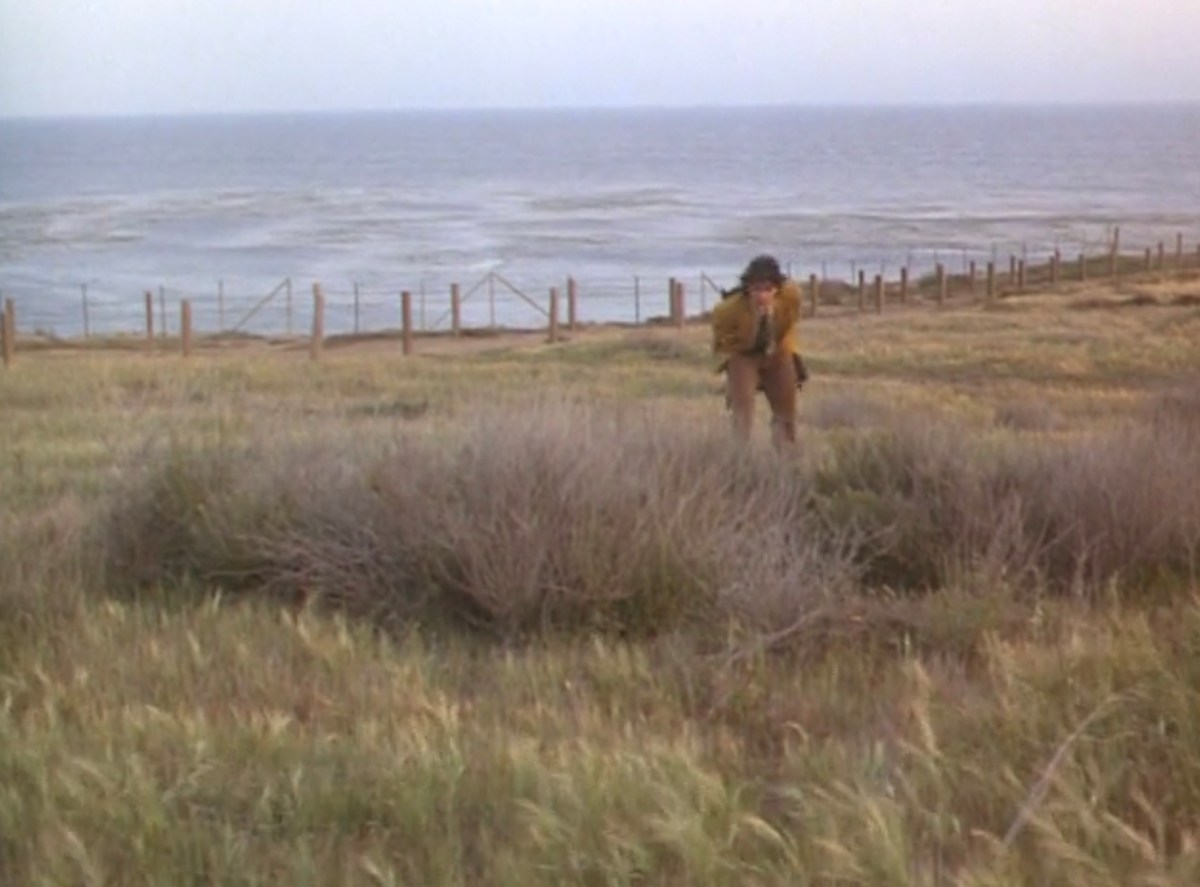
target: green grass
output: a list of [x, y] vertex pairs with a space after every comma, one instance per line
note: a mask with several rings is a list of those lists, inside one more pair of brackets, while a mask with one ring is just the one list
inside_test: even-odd
[[1194, 307], [1087, 310], [1029, 297], [1002, 311], [932, 311], [809, 321], [802, 334], [814, 378], [803, 394], [801, 451], [781, 460], [768, 451], [763, 409], [751, 453], [732, 448], [702, 330], [583, 334], [568, 344], [403, 360], [391, 350], [343, 347], [312, 366], [303, 354], [242, 349], [192, 358], [94, 351], [24, 353], [0, 379], [0, 884], [301, 883], [324, 884], [1191, 884], [1200, 880], [1200, 461]]

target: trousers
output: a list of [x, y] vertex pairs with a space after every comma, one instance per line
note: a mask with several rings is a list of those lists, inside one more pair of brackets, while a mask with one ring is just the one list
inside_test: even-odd
[[798, 392], [796, 366], [791, 353], [781, 349], [769, 354], [747, 353], [731, 355], [726, 366], [726, 400], [732, 413], [735, 435], [744, 440], [748, 439], [752, 429], [757, 391], [761, 388], [765, 394], [772, 414], [771, 425], [772, 442], [777, 448], [794, 443], [796, 439], [797, 399]]

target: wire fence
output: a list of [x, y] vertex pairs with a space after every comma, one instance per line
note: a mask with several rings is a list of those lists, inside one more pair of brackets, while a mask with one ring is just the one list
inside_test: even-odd
[[[546, 325], [548, 290], [557, 287], [565, 294], [571, 280], [576, 290], [581, 320], [591, 323], [641, 324], [663, 318], [670, 314], [670, 281], [633, 274], [627, 277], [584, 276], [547, 280], [491, 272], [463, 283], [435, 287], [426, 283], [385, 285], [353, 282], [322, 284], [326, 307], [326, 332], [331, 335], [367, 334], [400, 328], [400, 293], [411, 292], [414, 329], [419, 332], [448, 331], [451, 327], [451, 292], [458, 288], [462, 329], [527, 329]], [[193, 328], [198, 332], [283, 337], [308, 334], [312, 319], [311, 282], [284, 277], [267, 289], [240, 288], [234, 281], [216, 281], [211, 289], [203, 290], [161, 284], [125, 299], [113, 299], [94, 281], [79, 284], [73, 299], [65, 299], [61, 286], [52, 291], [30, 286], [4, 287], [0, 294], [19, 303], [22, 330], [48, 338], [83, 338], [144, 333], [149, 312], [156, 336], [177, 334], [180, 304], [191, 303]], [[720, 295], [722, 285], [706, 272], [681, 277], [694, 299], [689, 306], [692, 312], [705, 312]], [[723, 286], [733, 286], [737, 275], [722, 275]]]
[[[637, 325], [663, 323], [704, 315], [736, 280], [738, 269], [724, 268], [711, 272], [699, 271], [674, 277], [586, 275], [549, 280], [492, 271], [458, 283], [420, 281], [416, 284], [322, 283], [324, 336], [395, 333], [403, 328], [401, 293], [410, 293], [410, 333], [545, 328], [549, 322], [551, 289], [562, 293], [572, 323]], [[912, 299], [991, 298], [1035, 286], [1055, 286], [1083, 280], [1200, 269], [1200, 246], [1188, 246], [1181, 232], [1172, 243], [1122, 243], [1118, 227], [1107, 244], [1094, 254], [1031, 256], [1028, 252], [930, 251], [923, 259], [891, 269], [882, 263], [845, 262], [845, 278], [825, 265], [786, 262], [787, 271], [807, 287], [809, 311], [830, 310], [862, 311]], [[127, 336], [169, 337], [181, 334], [182, 305], [187, 302], [193, 334], [274, 337], [309, 337], [314, 321], [313, 282], [281, 277], [272, 286], [241, 287], [234, 281], [218, 280], [207, 290], [162, 284], [122, 299], [94, 281], [80, 283], [74, 300], [64, 299], [60, 284], [52, 291], [28, 284], [0, 289], [0, 296], [17, 304], [21, 333], [51, 339]], [[808, 269], [807, 279], [796, 267]]]

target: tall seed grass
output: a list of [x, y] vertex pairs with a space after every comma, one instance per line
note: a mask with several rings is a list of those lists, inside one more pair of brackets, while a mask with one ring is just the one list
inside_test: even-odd
[[[96, 512], [68, 498], [0, 525], [0, 883], [152, 883], [187, 879], [229, 883], [1106, 883], [1189, 884], [1200, 874], [1200, 611], [1196, 591], [1198, 419], [1184, 389], [1155, 402], [1136, 425], [1074, 437], [979, 428], [947, 420], [844, 422], [790, 457], [734, 446], [723, 427], [678, 427], [649, 411], [548, 402], [472, 410], [463, 419], [306, 434], [270, 422], [245, 440], [225, 436], [146, 447]], [[279, 599], [322, 600], [366, 620], [323, 619], [253, 604]], [[476, 642], [478, 632], [533, 642], [513, 647]], [[208, 595], [200, 608], [174, 605], [197, 591]]]

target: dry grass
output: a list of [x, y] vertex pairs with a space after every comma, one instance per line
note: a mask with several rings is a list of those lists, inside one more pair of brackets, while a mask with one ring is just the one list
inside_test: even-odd
[[143, 354], [26, 353], [0, 386], [0, 883], [805, 884], [1195, 883], [1200, 877], [1200, 526], [1197, 311], [1182, 305], [1080, 311], [1034, 296], [1001, 310], [814, 320], [805, 331], [814, 378], [804, 393], [804, 448], [790, 460], [731, 447], [700, 333], [589, 333], [567, 346], [502, 347], [452, 362], [338, 348], [318, 367], [293, 354], [211, 353], [189, 363]]

